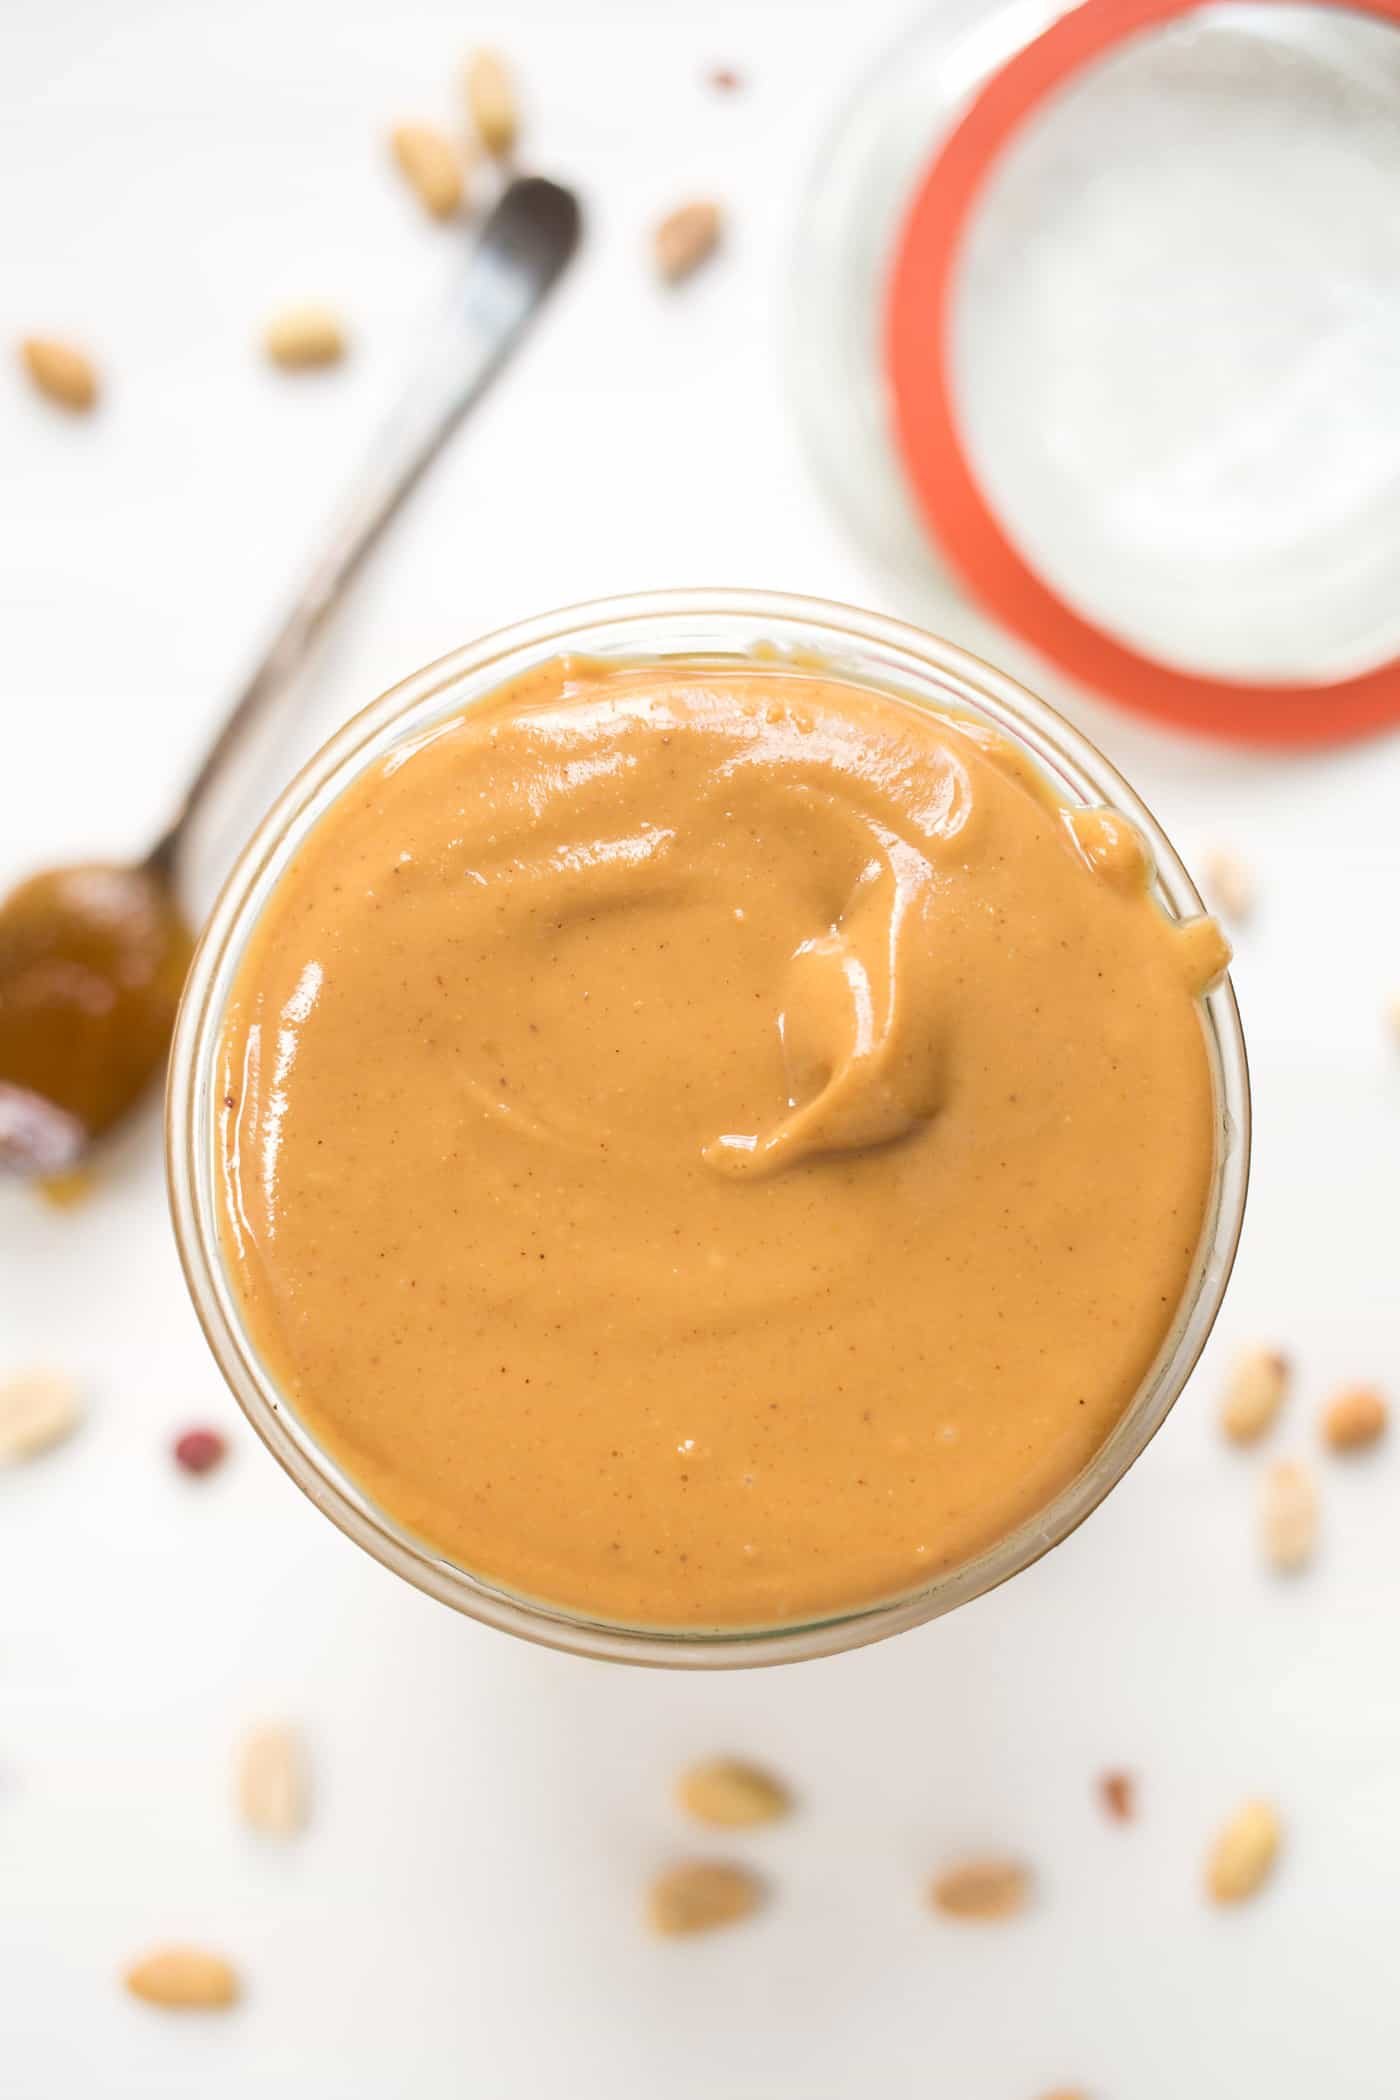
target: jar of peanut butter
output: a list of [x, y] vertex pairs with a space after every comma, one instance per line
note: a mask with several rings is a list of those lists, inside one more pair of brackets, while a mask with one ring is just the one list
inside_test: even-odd
[[692, 592], [575, 607], [490, 636], [410, 679], [353, 719], [291, 786], [243, 853], [202, 940], [178, 1023], [167, 1112], [173, 1214], [189, 1285], [216, 1359], [256, 1430], [317, 1506], [387, 1566], [459, 1610], [515, 1633], [595, 1656], [696, 1666], [782, 1661], [844, 1649], [928, 1619], [1022, 1570], [1081, 1521], [1143, 1450], [1182, 1388], [1220, 1306], [1243, 1214], [1249, 1130], [1247, 1073], [1224, 940], [1148, 810], [1071, 725], [1004, 675], [915, 629], [842, 607], [771, 595]]

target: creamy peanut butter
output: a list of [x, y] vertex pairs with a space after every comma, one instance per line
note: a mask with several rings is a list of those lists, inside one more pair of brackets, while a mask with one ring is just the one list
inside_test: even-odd
[[986, 1548], [1043, 1506], [1091, 1460], [1140, 1386], [1188, 1291], [1212, 1182], [1216, 1116], [1199, 992], [1229, 955], [1211, 921], [1178, 930], [1157, 909], [1139, 836], [1112, 812], [1066, 811], [1027, 757], [984, 726], [806, 671], [557, 662], [401, 747], [348, 790], [313, 830], [272, 893], [243, 960], [222, 1032], [220, 1137], [224, 1247], [251, 1334], [300, 1419], [386, 1512], [462, 1567], [511, 1590], [615, 1622], [691, 1628], [778, 1624], [892, 1597]]

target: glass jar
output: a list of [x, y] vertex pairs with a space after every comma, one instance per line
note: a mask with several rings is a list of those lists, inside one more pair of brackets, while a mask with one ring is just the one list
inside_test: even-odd
[[307, 835], [352, 780], [445, 717], [461, 713], [534, 665], [563, 653], [627, 663], [776, 664], [795, 672], [814, 671], [985, 720], [1028, 751], [1068, 806], [1112, 806], [1138, 826], [1155, 864], [1156, 897], [1172, 920], [1195, 918], [1205, 908], [1186, 871], [1153, 817], [1114, 769], [1070, 724], [1014, 681], [960, 650], [902, 623], [834, 604], [775, 594], [697, 590], [605, 600], [548, 614], [478, 640], [390, 690], [342, 728], [289, 786], [242, 852], [212, 913], [190, 973], [175, 1034], [167, 1098], [168, 1171], [175, 1233], [189, 1289], [215, 1358], [255, 1431], [318, 1508], [386, 1567], [469, 1616], [541, 1643], [593, 1657], [680, 1667], [755, 1666], [839, 1652], [921, 1623], [981, 1594], [1029, 1565], [1082, 1521], [1143, 1451], [1182, 1389], [1214, 1322], [1232, 1265], [1244, 1208], [1249, 1152], [1249, 1090], [1239, 1013], [1227, 979], [1206, 995], [1203, 1008], [1215, 1099], [1216, 1159], [1209, 1205], [1191, 1283], [1150, 1373], [1096, 1457], [1050, 1504], [990, 1548], [911, 1593], [804, 1624], [705, 1631], [614, 1625], [505, 1591], [453, 1564], [380, 1511], [302, 1425], [251, 1342], [222, 1253], [218, 1223], [216, 1121], [218, 1046], [226, 1004], [259, 914]]
[[793, 245], [788, 387], [822, 479], [865, 544], [900, 572], [904, 600], [937, 627], [1020, 668], [1054, 697], [1086, 694], [1195, 732], [1269, 746], [1303, 746], [1372, 733], [1400, 720], [1400, 607], [1391, 580], [1400, 498], [1390, 438], [1400, 253], [1393, 202], [1400, 163], [1400, 0], [1246, 0], [940, 0], [856, 88], [819, 153]]

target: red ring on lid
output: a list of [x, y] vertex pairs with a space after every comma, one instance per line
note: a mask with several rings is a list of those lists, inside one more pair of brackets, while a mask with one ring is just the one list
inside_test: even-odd
[[[1062, 670], [1125, 707], [1199, 732], [1262, 744], [1314, 745], [1357, 737], [1400, 721], [1400, 658], [1350, 678], [1328, 683], [1277, 684], [1235, 681], [1190, 673], [1140, 652], [1074, 611], [1024, 560], [992, 511], [975, 477], [955, 420], [947, 354], [956, 263], [963, 237], [986, 177], [1019, 128], [1049, 95], [1095, 57], [1133, 34], [1197, 10], [1204, 0], [1085, 0], [1018, 52], [982, 87], [927, 169], [900, 236], [888, 296], [885, 345], [897, 441], [921, 511], [947, 561], [983, 608]], [[1310, 0], [1313, 5], [1334, 6], [1400, 24], [1400, 0]]]

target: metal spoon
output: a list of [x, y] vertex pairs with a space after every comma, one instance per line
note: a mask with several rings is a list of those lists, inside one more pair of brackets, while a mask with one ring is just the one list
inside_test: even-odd
[[499, 368], [575, 251], [581, 224], [574, 194], [540, 177], [510, 182], [484, 227], [439, 343], [352, 491], [348, 504], [286, 619], [187, 787], [173, 821], [148, 856], [138, 864], [89, 864], [51, 869], [23, 881], [0, 906], [0, 1172], [50, 1174], [66, 1170], [135, 1103], [163, 1063], [193, 940], [177, 901], [174, 877], [188, 829], [229, 756], [261, 714], [284, 693], [364, 558], [435, 454]]

